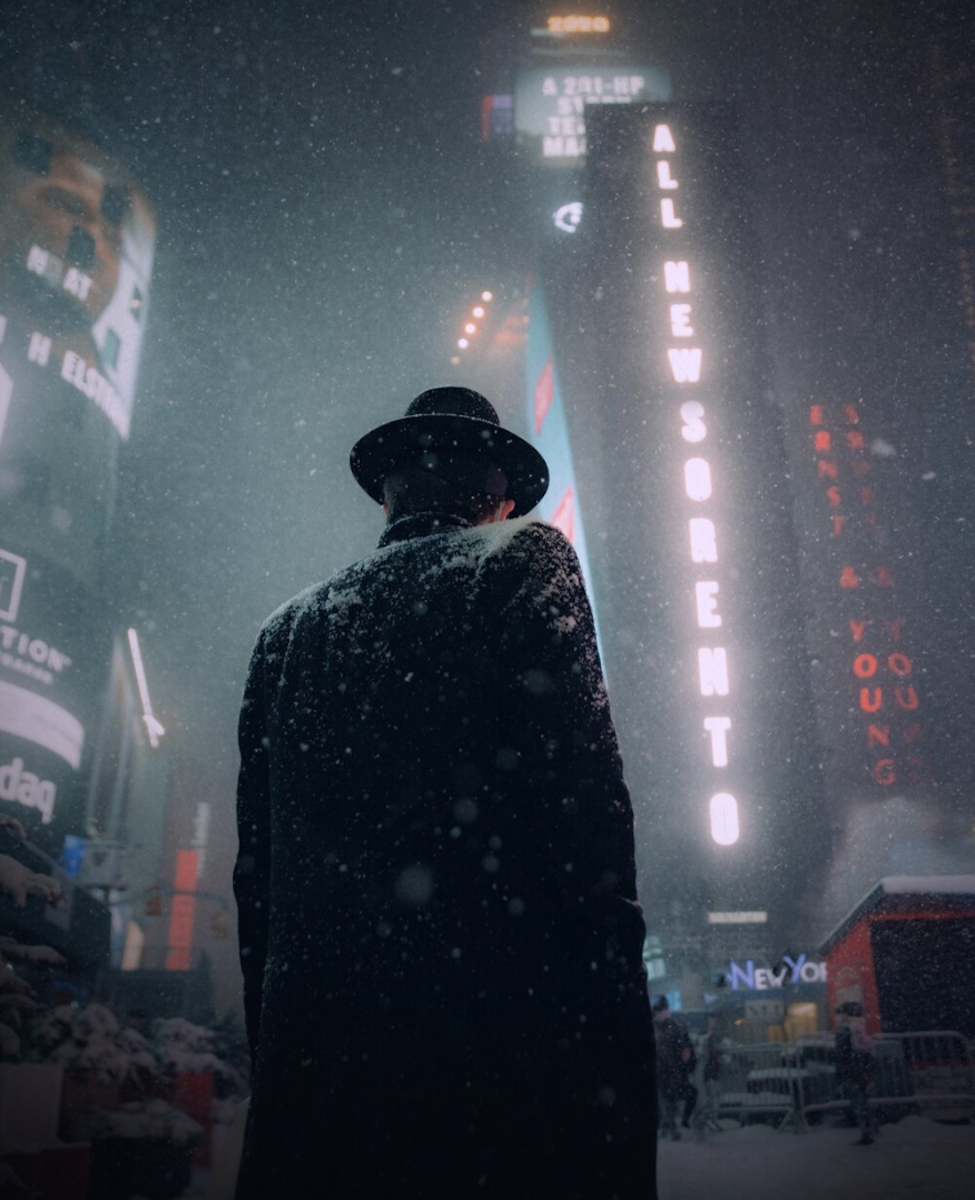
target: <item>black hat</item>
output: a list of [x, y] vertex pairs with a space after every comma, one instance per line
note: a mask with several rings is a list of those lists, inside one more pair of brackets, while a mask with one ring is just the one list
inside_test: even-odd
[[[357, 482], [378, 504], [383, 502], [383, 482], [393, 470], [413, 461], [451, 478], [450, 460], [455, 456], [473, 456], [499, 468], [504, 478], [496, 471], [486, 471], [483, 491], [515, 501], [513, 516], [523, 516], [542, 499], [549, 485], [549, 472], [543, 456], [524, 439], [501, 427], [497, 412], [485, 397], [470, 389], [450, 386], [427, 390], [411, 402], [405, 416], [378, 427], [358, 440], [351, 451], [350, 465]], [[436, 471], [441, 462], [447, 463], [446, 471]]]
[[863, 1005], [857, 1001], [846, 1001], [836, 1006], [835, 1012], [839, 1015], [854, 1018], [862, 1018], [864, 1015]]

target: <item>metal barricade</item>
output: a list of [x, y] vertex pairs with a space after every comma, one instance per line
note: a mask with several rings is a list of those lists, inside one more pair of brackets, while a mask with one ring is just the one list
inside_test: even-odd
[[[875, 1110], [894, 1111], [915, 1108], [934, 1118], [971, 1119], [975, 1114], [975, 1071], [971, 1048], [962, 1034], [952, 1031], [924, 1031], [881, 1034], [873, 1039], [874, 1075], [867, 1102]], [[803, 1064], [798, 1078], [803, 1117], [816, 1113], [850, 1109], [850, 1100], [842, 1095], [836, 1076], [834, 1037], [830, 1033], [802, 1036], [795, 1045]]]
[[724, 1046], [721, 1057], [721, 1074], [718, 1081], [719, 1091], [715, 1107], [717, 1116], [733, 1116], [739, 1119], [778, 1117], [775, 1127], [780, 1128], [802, 1117], [799, 1102], [799, 1070], [794, 1047], [781, 1043], [763, 1044]]
[[[775, 1121], [777, 1129], [791, 1126], [798, 1132], [807, 1131], [809, 1115], [851, 1109], [850, 1099], [843, 1095], [836, 1076], [835, 1037], [830, 1032], [800, 1036], [794, 1044], [777, 1043], [723, 1046], [717, 1099], [708, 1103], [708, 1116]], [[921, 1111], [933, 1118], [960, 1120], [975, 1119], [975, 1061], [971, 1047], [962, 1034], [950, 1030], [883, 1034], [873, 1038], [874, 1078], [866, 1103], [879, 1112]]]
[[[931, 1116], [947, 1119], [971, 1119], [975, 1114], [975, 1068], [971, 1047], [962, 1034], [954, 1031], [928, 1031], [887, 1034], [875, 1039], [875, 1048], [894, 1041], [900, 1048], [899, 1071], [914, 1102]], [[879, 1104], [896, 1099], [889, 1078], [883, 1079], [887, 1090], [879, 1090], [882, 1079], [878, 1074], [876, 1099], [872, 1102]]]

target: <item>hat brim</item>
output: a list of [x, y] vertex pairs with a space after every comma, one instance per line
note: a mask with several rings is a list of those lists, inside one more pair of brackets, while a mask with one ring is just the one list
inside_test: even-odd
[[358, 483], [376, 503], [383, 503], [383, 483], [393, 470], [430, 452], [467, 452], [493, 460], [504, 471], [508, 481], [506, 497], [516, 503], [511, 516], [524, 516], [545, 496], [549, 483], [549, 472], [544, 457], [526, 440], [486, 420], [451, 414], [422, 414], [397, 419], [381, 426], [362, 437], [352, 448], [350, 459], [351, 470]]

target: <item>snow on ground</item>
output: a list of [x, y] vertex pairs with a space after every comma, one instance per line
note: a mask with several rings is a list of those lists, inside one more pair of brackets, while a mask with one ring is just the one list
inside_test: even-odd
[[[881, 1135], [872, 1146], [855, 1145], [859, 1132], [852, 1128], [816, 1128], [803, 1135], [761, 1124], [709, 1134], [702, 1143], [685, 1131], [681, 1142], [659, 1141], [659, 1200], [974, 1200], [975, 1188], [975, 1125], [941, 1124], [916, 1115], [881, 1127]], [[198, 1170], [183, 1200], [232, 1200], [234, 1167], [227, 1161], [211, 1172]]]
[[870, 1146], [855, 1145], [859, 1133], [853, 1128], [816, 1128], [805, 1134], [758, 1125], [708, 1135], [702, 1143], [685, 1131], [683, 1141], [659, 1143], [658, 1175], [660, 1200], [927, 1200], [972, 1200], [975, 1189], [975, 1125], [940, 1124], [917, 1115], [881, 1127], [881, 1136]]

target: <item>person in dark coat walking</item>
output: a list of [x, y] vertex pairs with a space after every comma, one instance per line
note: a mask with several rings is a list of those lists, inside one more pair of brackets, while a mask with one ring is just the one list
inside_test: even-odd
[[850, 1103], [852, 1115], [861, 1133], [858, 1144], [872, 1145], [879, 1130], [876, 1113], [870, 1103], [874, 1089], [876, 1068], [872, 1038], [866, 1033], [866, 1021], [863, 1006], [859, 1001], [846, 1001], [836, 1007], [838, 1022], [835, 1038], [835, 1070], [841, 1093]]
[[465, 388], [424, 392], [402, 417], [365, 436], [352, 451], [352, 472], [389, 515], [378, 551], [282, 606], [263, 626], [253, 655], [240, 718], [239, 850], [234, 879], [254, 1084], [237, 1193], [239, 1200], [338, 1198], [653, 1200], [655, 1192], [655, 1100], [653, 1032], [642, 957], [644, 924], [636, 893], [632, 814], [578, 561], [568, 541], [553, 527], [523, 518], [548, 486], [545, 462], [530, 445], [502, 428], [489, 401]]
[[652, 1008], [656, 1023], [657, 1074], [660, 1103], [661, 1131], [675, 1141], [682, 1137], [677, 1125], [677, 1108], [683, 1101], [684, 1107], [682, 1124], [687, 1129], [697, 1098], [697, 1090], [692, 1081], [696, 1058], [689, 1034], [685, 1026], [674, 1020], [666, 996], [661, 996]]

